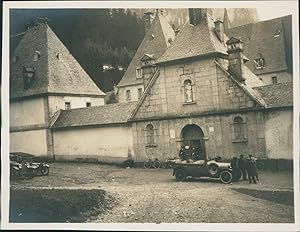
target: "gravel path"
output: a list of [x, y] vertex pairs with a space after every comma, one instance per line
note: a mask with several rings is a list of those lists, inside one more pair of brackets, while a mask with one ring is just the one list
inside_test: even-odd
[[117, 205], [110, 210], [89, 220], [89, 222], [112, 223], [134, 222], [139, 223], [175, 223], [179, 222], [192, 223], [210, 222], [219, 223], [291, 223], [294, 221], [293, 212], [293, 207], [288, 205], [275, 203], [275, 202], [258, 198], [234, 191], [234, 188], [248, 188], [260, 190], [285, 191], [292, 191], [292, 177], [284, 173], [260, 173], [261, 183], [256, 185], [241, 181], [230, 185], [221, 184], [219, 181], [196, 180], [190, 180], [186, 182], [176, 182], [171, 169], [148, 170], [142, 169], [123, 169], [113, 166], [94, 164], [57, 163], [51, 164], [50, 175], [46, 177], [36, 177], [32, 180], [24, 180], [11, 183], [15, 187], [26, 187], [31, 186], [35, 187], [94, 188], [100, 188], [106, 191], [117, 199]]

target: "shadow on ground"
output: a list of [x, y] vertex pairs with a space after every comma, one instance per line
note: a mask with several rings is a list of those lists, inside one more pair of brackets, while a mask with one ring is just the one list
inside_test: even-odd
[[12, 188], [10, 192], [10, 222], [83, 222], [88, 218], [103, 213], [106, 209], [111, 208], [114, 199], [108, 196], [105, 191], [97, 189], [27, 189], [29, 188], [15, 189]]
[[240, 193], [246, 194], [253, 197], [262, 199], [267, 200], [281, 204], [293, 206], [294, 204], [294, 192], [292, 191], [280, 191], [260, 190], [252, 189], [242, 188], [234, 188], [232, 189]]

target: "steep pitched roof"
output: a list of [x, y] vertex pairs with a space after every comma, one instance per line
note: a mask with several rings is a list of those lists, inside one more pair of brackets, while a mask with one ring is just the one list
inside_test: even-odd
[[82, 108], [67, 110], [62, 110], [58, 118], [53, 124], [51, 128], [55, 129], [64, 128], [90, 126], [96, 125], [119, 124], [126, 123], [137, 102], [131, 102], [129, 103], [122, 103], [110, 104], [102, 106], [98, 106]]
[[278, 83], [278, 84], [263, 86], [254, 88], [254, 90], [258, 92], [262, 97], [266, 103], [268, 107], [269, 108], [276, 107], [289, 106], [293, 106], [293, 83]]
[[[286, 53], [285, 40], [286, 33], [283, 27], [283, 21], [291, 20], [291, 16], [282, 17], [260, 22], [245, 25], [228, 29], [226, 33], [228, 37], [235, 36], [240, 37], [243, 42], [244, 54], [251, 60], [246, 64], [251, 71], [258, 75], [264, 73], [287, 70], [288, 66], [286, 60], [288, 58]], [[254, 63], [254, 59], [259, 58], [260, 53], [265, 60], [265, 68], [261, 69], [255, 69]], [[292, 47], [291, 43], [289, 46]]]
[[[207, 20], [203, 20], [196, 26], [192, 25], [187, 21], [176, 37], [174, 41], [164, 54], [160, 57], [157, 63], [162, 63], [186, 58], [191, 57], [200, 56], [212, 53], [220, 53], [227, 54], [227, 49], [225, 44], [221, 43], [218, 38], [214, 31], [214, 25], [213, 20], [208, 13], [207, 16]], [[227, 39], [225, 35], [225, 42]]]
[[168, 23], [164, 17], [160, 15], [156, 15], [153, 21], [151, 26], [147, 32], [142, 42], [136, 52], [129, 66], [120, 82], [118, 83], [118, 87], [137, 84], [142, 84], [144, 80], [136, 78], [136, 68], [141, 67], [141, 59], [145, 54], [149, 54], [153, 55], [153, 58], [157, 60], [162, 54], [169, 47], [171, 42], [175, 39], [175, 33], [171, 26]]
[[[11, 62], [10, 81], [10, 98], [29, 96], [45, 93], [79, 94], [88, 95], [105, 95], [96, 85], [71, 54], [47, 24], [41, 23], [29, 29], [23, 37], [14, 52], [14, 57], [16, 58], [16, 62]], [[35, 73], [34, 79], [29, 88], [24, 89], [23, 72], [23, 68], [29, 68], [34, 69]], [[34, 61], [33, 56], [36, 51], [40, 53], [38, 60]]]

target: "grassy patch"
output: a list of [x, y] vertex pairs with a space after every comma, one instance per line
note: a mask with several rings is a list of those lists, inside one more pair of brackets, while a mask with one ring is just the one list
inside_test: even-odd
[[267, 200], [272, 201], [277, 203], [282, 204], [293, 206], [294, 204], [294, 193], [291, 191], [278, 191], [258, 190], [254, 189], [238, 188], [234, 188], [234, 190], [241, 193], [246, 194], [250, 196]]
[[10, 222], [83, 222], [91, 216], [98, 215], [111, 206], [113, 199], [106, 195], [105, 191], [101, 190], [73, 189], [23, 189], [10, 189]]

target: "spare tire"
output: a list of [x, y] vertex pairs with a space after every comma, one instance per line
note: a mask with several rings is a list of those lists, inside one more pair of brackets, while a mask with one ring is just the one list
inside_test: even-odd
[[218, 165], [216, 164], [210, 164], [208, 168], [208, 171], [210, 175], [214, 176], [218, 173], [219, 169]]

